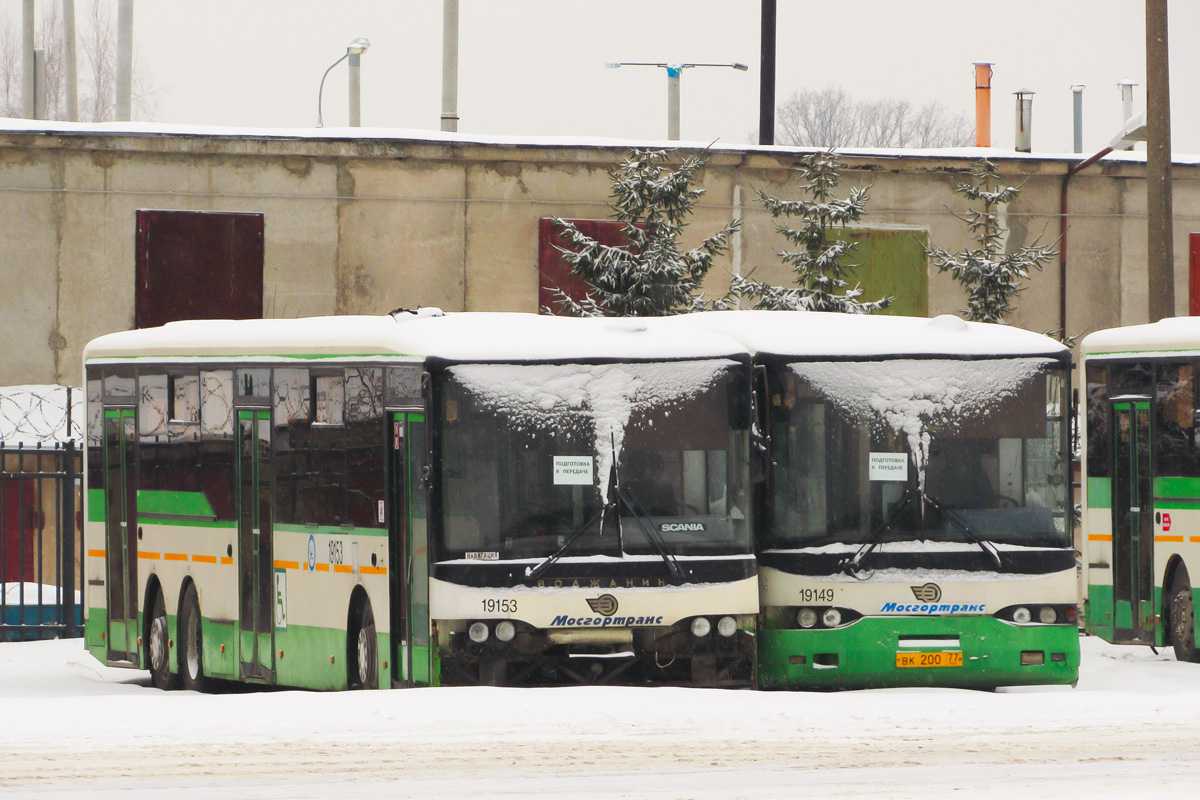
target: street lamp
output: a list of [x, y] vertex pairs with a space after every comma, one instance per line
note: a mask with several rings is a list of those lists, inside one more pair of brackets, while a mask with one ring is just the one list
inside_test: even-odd
[[318, 118], [317, 127], [323, 127], [322, 104], [323, 88], [325, 80], [331, 70], [344, 60], [349, 59], [349, 124], [352, 128], [361, 126], [360, 88], [360, 56], [369, 48], [370, 44], [366, 38], [358, 37], [348, 45], [346, 54], [333, 63], [325, 72], [321, 80], [318, 99]]
[[668, 85], [668, 140], [679, 140], [680, 116], [680, 78], [683, 70], [687, 68], [700, 67], [726, 67], [745, 72], [748, 68], [746, 64], [738, 63], [666, 63], [644, 62], [606, 62], [606, 67], [615, 69], [624, 66], [649, 66], [667, 69]]

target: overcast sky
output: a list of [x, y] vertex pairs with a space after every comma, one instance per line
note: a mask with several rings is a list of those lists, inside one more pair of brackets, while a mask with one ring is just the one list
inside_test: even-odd
[[[1104, 146], [1121, 125], [1118, 79], [1136, 80], [1134, 112], [1145, 109], [1144, 0], [994, 0], [984, 3], [937, 0], [779, 0], [777, 98], [781, 101], [797, 89], [840, 85], [858, 99], [908, 98], [916, 107], [935, 99], [974, 118], [973, 61], [993, 61], [993, 144], [1013, 146], [1014, 90], [1034, 89], [1033, 150], [1068, 153], [1071, 147], [1071, 83], [1086, 87], [1084, 150], [1089, 154]], [[660, 139], [666, 136], [666, 71], [654, 68], [605, 69], [605, 61], [740, 61], [751, 66], [748, 72], [714, 68], [687, 70], [682, 79], [682, 139], [745, 144], [758, 127], [760, 0], [461, 0], [459, 107], [460, 131], [489, 134]], [[363, 125], [437, 130], [440, 125], [442, 0], [139, 0], [135, 6], [135, 43], [140, 61], [158, 92], [157, 121], [223, 125], [287, 127], [314, 126], [321, 73], [360, 35], [372, 42], [362, 61]], [[1178, 0], [1170, 4], [1173, 143], [1177, 153], [1200, 153], [1200, 49], [1193, 46], [1200, 32], [1200, 1]], [[325, 91], [325, 125], [345, 125], [347, 72], [344, 62], [330, 74]], [[3, 0], [11, 19], [19, 19], [20, 0]], [[90, 0], [77, 0], [80, 16]]]

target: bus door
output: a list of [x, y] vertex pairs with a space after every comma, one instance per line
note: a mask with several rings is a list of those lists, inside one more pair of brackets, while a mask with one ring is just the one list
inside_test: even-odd
[[272, 680], [274, 672], [274, 574], [271, 507], [272, 501], [271, 414], [268, 409], [239, 409], [237, 432], [238, 462], [238, 522], [239, 554], [238, 564], [240, 604], [239, 625], [239, 649], [240, 674], [243, 679]]
[[427, 503], [423, 480], [426, 463], [425, 417], [422, 413], [392, 412], [389, 421], [391, 426], [390, 469], [391, 516], [389, 573], [391, 577], [392, 617], [392, 678], [396, 685], [421, 686], [430, 684], [431, 660], [428, 592]]
[[1153, 519], [1150, 398], [1123, 398], [1113, 401], [1113, 482], [1112, 487], [1114, 620], [1117, 640], [1154, 642]]
[[134, 408], [104, 408], [104, 435], [106, 575], [108, 619], [107, 644], [109, 660], [138, 663], [139, 653], [138, 600], [137, 596], [138, 548], [136, 533], [136, 491], [134, 482], [135, 412]]

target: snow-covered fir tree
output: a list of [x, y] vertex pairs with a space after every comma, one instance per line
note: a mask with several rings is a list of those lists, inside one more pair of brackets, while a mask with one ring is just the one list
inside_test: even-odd
[[633, 149], [610, 174], [613, 180], [612, 217], [621, 222], [626, 244], [605, 245], [578, 230], [568, 219], [553, 219], [565, 246], [555, 245], [575, 274], [587, 280], [588, 292], [580, 303], [561, 291], [555, 292], [555, 309], [544, 310], [572, 316], [662, 316], [701, 310], [707, 306], [698, 292], [716, 257], [727, 251], [730, 238], [741, 223], [736, 219], [692, 249], [681, 252], [679, 242], [686, 220], [705, 191], [691, 186], [707, 159], [703, 156], [687, 156], [676, 169], [671, 166], [672, 151]]
[[[895, 298], [887, 297], [872, 301], [863, 301], [861, 283], [850, 287], [848, 276], [860, 265], [845, 263], [858, 243], [827, 237], [830, 230], [860, 220], [869, 197], [867, 188], [853, 188], [846, 199], [834, 198], [833, 191], [839, 184], [838, 170], [843, 166], [834, 150], [803, 156], [798, 170], [806, 199], [782, 200], [757, 190], [758, 198], [776, 220], [776, 230], [796, 249], [775, 251], [793, 271], [796, 287], [783, 287], [735, 275], [731, 284], [731, 296], [753, 300], [753, 308], [775, 310], [805, 310], [868, 314], [887, 307]], [[782, 219], [800, 218], [798, 228], [779, 221]]]
[[935, 246], [927, 249], [927, 255], [941, 272], [949, 272], [968, 292], [968, 304], [964, 312], [967, 320], [998, 323], [1005, 322], [1013, 310], [1013, 300], [1022, 289], [1022, 281], [1028, 280], [1031, 269], [1041, 270], [1044, 263], [1058, 253], [1052, 247], [1039, 245], [1036, 239], [1032, 245], [1009, 252], [1005, 251], [1005, 230], [999, 217], [1005, 206], [1018, 196], [1021, 187], [1003, 186], [997, 189], [998, 179], [997, 168], [991, 161], [984, 159], [975, 164], [974, 184], [958, 182], [955, 191], [973, 201], [981, 201], [984, 207], [964, 217], [957, 215], [967, 224], [977, 243], [976, 247], [953, 254]]

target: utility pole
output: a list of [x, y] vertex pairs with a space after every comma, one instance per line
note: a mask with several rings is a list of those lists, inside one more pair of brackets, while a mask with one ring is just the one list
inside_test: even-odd
[[67, 120], [75, 122], [79, 120], [78, 102], [76, 17], [74, 0], [62, 0], [64, 48], [64, 74], [66, 87], [66, 108]]
[[444, 0], [443, 15], [443, 60], [441, 130], [445, 132], [456, 132], [459, 120], [457, 108], [458, 100], [458, 54], [459, 32], [459, 0]]
[[1147, 257], [1149, 322], [1175, 315], [1171, 160], [1172, 156], [1170, 123], [1167, 0], [1146, 0], [1147, 114]]
[[24, 0], [22, 8], [22, 116], [27, 119], [34, 119], [36, 106], [35, 95], [35, 58], [34, 54], [35, 30], [35, 0]]
[[134, 0], [118, 0], [117, 23], [117, 52], [115, 102], [115, 121], [131, 121], [132, 52]]
[[776, 62], [776, 49], [777, 35], [776, 31], [777, 7], [777, 0], [762, 0], [761, 7], [760, 81], [760, 114], [758, 143], [764, 145], [774, 145]]

